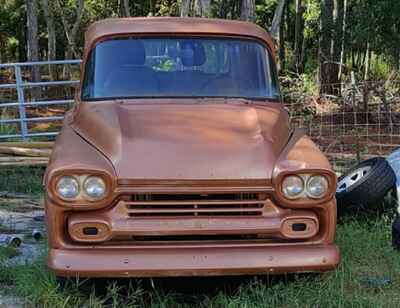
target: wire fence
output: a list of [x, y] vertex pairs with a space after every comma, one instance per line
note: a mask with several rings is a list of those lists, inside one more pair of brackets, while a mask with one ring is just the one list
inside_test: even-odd
[[313, 96], [290, 90], [285, 92], [285, 102], [290, 114], [293, 126], [303, 128], [328, 156], [336, 168], [340, 171], [361, 160], [376, 156], [386, 156], [400, 145], [400, 81], [371, 81], [358, 83], [354, 82], [331, 85], [337, 87], [337, 92], [341, 95], [333, 96]]

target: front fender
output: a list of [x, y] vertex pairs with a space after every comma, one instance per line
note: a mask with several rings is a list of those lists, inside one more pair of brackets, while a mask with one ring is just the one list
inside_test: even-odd
[[116, 178], [116, 173], [110, 161], [100, 152], [88, 143], [82, 138], [69, 126], [67, 117], [62, 129], [56, 140], [44, 177], [43, 183], [45, 186], [49, 185], [49, 181], [54, 174], [62, 172], [64, 170], [88, 170], [106, 173], [112, 178]]
[[[327, 158], [317, 146], [301, 129], [297, 129], [293, 133], [278, 158], [274, 168], [272, 181], [276, 191], [276, 197], [281, 204], [287, 207], [298, 207], [302, 208], [307, 207], [312, 207], [319, 204], [323, 204], [332, 200], [335, 196], [337, 180], [336, 175], [332, 168], [332, 167]], [[326, 176], [329, 182], [329, 190], [325, 197], [318, 199], [303, 198], [292, 200], [285, 198], [283, 194], [281, 185], [284, 177], [288, 175], [296, 175], [299, 174], [314, 174]]]
[[313, 169], [324, 170], [329, 172], [333, 172], [332, 166], [327, 158], [314, 142], [307, 136], [304, 133], [302, 129], [296, 129], [292, 134], [277, 160], [272, 177], [275, 177], [283, 171], [298, 171], [306, 169]]

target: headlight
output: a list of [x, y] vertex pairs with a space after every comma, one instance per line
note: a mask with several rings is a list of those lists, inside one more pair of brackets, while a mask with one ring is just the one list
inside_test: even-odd
[[282, 186], [282, 190], [285, 196], [286, 197], [290, 199], [294, 199], [298, 197], [303, 193], [304, 189], [304, 184], [303, 179], [298, 176], [287, 176], [283, 181]]
[[92, 199], [102, 199], [105, 195], [106, 191], [106, 187], [105, 183], [102, 178], [95, 176], [90, 176], [84, 181], [83, 188], [86, 195]]
[[307, 184], [307, 192], [311, 198], [320, 198], [324, 196], [327, 193], [328, 189], [328, 180], [323, 176], [313, 176], [308, 179]]
[[60, 197], [61, 197], [65, 199], [72, 199], [76, 198], [79, 194], [80, 192], [80, 188], [78, 180], [75, 177], [71, 176], [64, 176], [59, 179], [56, 185], [56, 190]]

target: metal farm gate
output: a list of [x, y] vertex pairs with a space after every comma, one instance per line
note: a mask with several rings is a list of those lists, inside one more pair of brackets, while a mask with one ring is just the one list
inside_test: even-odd
[[[0, 64], [0, 141], [20, 139], [27, 140], [33, 137], [53, 137], [58, 134], [58, 126], [51, 125], [52, 122], [59, 122], [63, 120], [63, 113], [73, 102], [73, 96], [74, 88], [79, 82], [79, 71], [74, 75], [71, 71], [73, 66], [78, 67], [82, 60], [65, 60], [63, 61], [54, 61], [32, 62]], [[50, 80], [48, 72], [41, 74], [43, 80], [34, 82], [30, 81], [31, 77], [31, 70], [35, 67], [40, 70], [46, 69], [50, 70], [50, 65], [54, 68], [62, 68], [68, 79], [56, 80]], [[48, 112], [48, 106], [65, 106], [56, 112]], [[40, 123], [49, 123], [44, 127], [40, 127]]]

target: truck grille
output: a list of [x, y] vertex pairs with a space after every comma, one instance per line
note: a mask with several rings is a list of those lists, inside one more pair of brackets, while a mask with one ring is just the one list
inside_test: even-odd
[[136, 194], [131, 196], [131, 200], [125, 203], [127, 214], [131, 217], [138, 217], [155, 216], [160, 217], [169, 216], [261, 216], [267, 197], [264, 193], [214, 193], [210, 194]]

